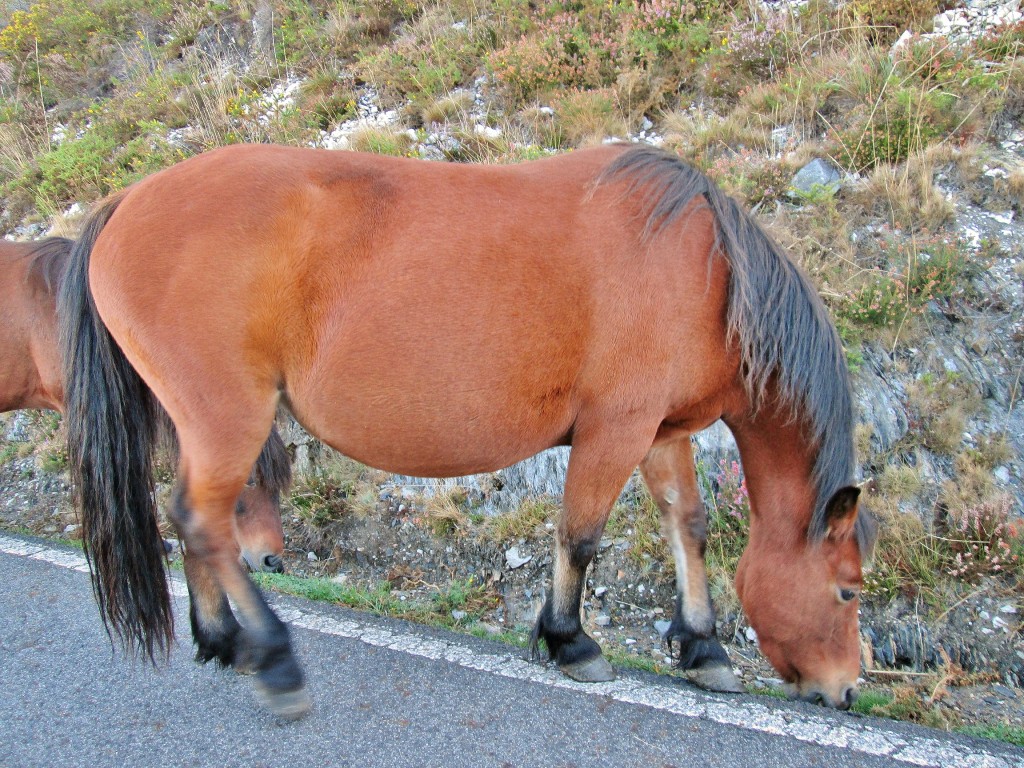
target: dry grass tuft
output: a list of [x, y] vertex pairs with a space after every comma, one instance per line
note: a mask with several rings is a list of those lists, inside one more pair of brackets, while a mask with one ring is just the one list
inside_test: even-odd
[[515, 510], [501, 514], [488, 520], [484, 530], [486, 538], [499, 543], [513, 541], [519, 539], [534, 539], [546, 533], [545, 523], [554, 520], [559, 510], [557, 503], [549, 497], [536, 497], [525, 499]]
[[854, 200], [863, 209], [884, 217], [895, 228], [918, 232], [936, 232], [952, 221], [954, 213], [953, 203], [935, 186], [934, 181], [936, 167], [935, 156], [921, 153], [899, 166], [884, 165], [876, 168], [870, 175], [866, 183], [858, 187], [854, 194]]

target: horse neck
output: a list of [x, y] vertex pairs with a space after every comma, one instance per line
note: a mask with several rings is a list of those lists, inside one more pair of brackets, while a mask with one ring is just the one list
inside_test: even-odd
[[813, 479], [814, 451], [801, 424], [791, 418], [789, 412], [765, 406], [755, 413], [751, 412], [737, 420], [726, 420], [737, 442], [746, 481], [751, 513], [751, 541], [758, 539], [789, 547], [800, 545], [806, 538], [817, 494]]

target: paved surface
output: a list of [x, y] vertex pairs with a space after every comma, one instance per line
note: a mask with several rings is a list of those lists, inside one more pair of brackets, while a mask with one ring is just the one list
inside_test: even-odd
[[482, 766], [804, 766], [1024, 766], [1024, 751], [967, 738], [951, 738], [933, 731], [753, 697], [711, 696], [672, 679], [636, 674], [599, 686], [578, 685], [500, 645], [292, 598], [274, 597], [277, 608], [290, 621], [316, 706], [310, 716], [298, 723], [281, 723], [256, 707], [249, 679], [191, 662], [183, 587], [175, 587], [180, 642], [168, 666], [156, 670], [114, 654], [100, 624], [81, 555], [41, 541], [0, 534], [0, 750], [0, 766]]

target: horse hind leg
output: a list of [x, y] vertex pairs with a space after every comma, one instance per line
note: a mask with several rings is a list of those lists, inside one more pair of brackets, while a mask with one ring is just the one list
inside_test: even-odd
[[576, 439], [571, 452], [563, 501], [563, 510], [558, 527], [552, 593], [545, 602], [532, 633], [531, 650], [534, 657], [538, 656], [538, 641], [543, 640], [551, 658], [568, 677], [583, 682], [601, 682], [615, 679], [614, 669], [602, 655], [601, 648], [583, 629], [580, 616], [585, 573], [594, 556], [611, 508], [650, 441], [646, 440], [644, 447], [631, 451], [628, 442], [619, 435], [616, 440]]
[[[192, 604], [197, 610], [200, 652], [210, 658], [227, 659], [241, 671], [254, 670], [257, 693], [263, 704], [278, 716], [294, 720], [307, 713], [311, 706], [301, 670], [292, 649], [288, 629], [273, 612], [238, 561], [233, 534], [233, 519], [236, 501], [248, 477], [250, 464], [233, 463], [234, 471], [226, 471], [223, 462], [214, 462], [186, 448], [186, 436], [182, 435], [182, 476], [184, 484], [174, 511], [175, 522], [185, 546], [191, 595], [201, 598]], [[228, 596], [236, 607], [240, 623], [233, 615], [227, 602]], [[203, 592], [193, 593], [193, 586]]]
[[[183, 564], [189, 599], [189, 617], [193, 640], [196, 649], [195, 660], [203, 665], [213, 660], [221, 668], [232, 668], [239, 674], [248, 675], [257, 673], [256, 663], [250, 648], [243, 641], [242, 628], [231, 609], [228, 599], [215, 574], [205, 561], [194, 554], [191, 548], [183, 544]], [[170, 516], [178, 531], [180, 539], [184, 542], [185, 538], [178, 521], [187, 521], [190, 515], [184, 496], [183, 486], [179, 484], [175, 486]]]
[[664, 532], [672, 548], [676, 567], [676, 595], [674, 616], [665, 637], [671, 653], [676, 642], [679, 648], [678, 665], [687, 670], [692, 681], [705, 689], [724, 692], [743, 692], [744, 688], [734, 673], [727, 654], [717, 638], [714, 608], [709, 593], [704, 559], [707, 534], [707, 517], [698, 488], [689, 436], [667, 445], [652, 448], [640, 466], [642, 475], [661, 512]]

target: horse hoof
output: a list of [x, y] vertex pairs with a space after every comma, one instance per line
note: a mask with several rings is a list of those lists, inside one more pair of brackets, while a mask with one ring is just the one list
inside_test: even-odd
[[256, 692], [260, 703], [278, 717], [287, 720], [298, 720], [305, 716], [312, 708], [312, 701], [304, 686], [291, 691], [282, 691], [270, 689], [256, 681]]
[[691, 670], [687, 672], [688, 679], [696, 685], [706, 690], [727, 693], [746, 693], [745, 689], [729, 665], [715, 665]]
[[589, 660], [559, 666], [563, 674], [576, 681], [592, 683], [613, 681], [616, 677], [613, 667], [604, 657], [599, 655]]

